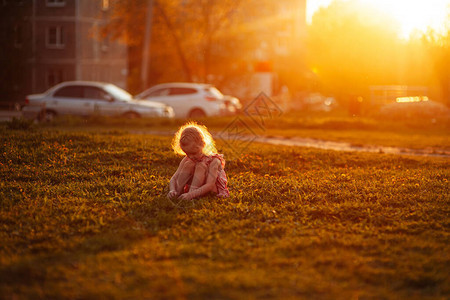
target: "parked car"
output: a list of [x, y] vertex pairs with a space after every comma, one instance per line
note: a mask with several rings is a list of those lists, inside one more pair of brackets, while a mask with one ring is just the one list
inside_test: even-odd
[[303, 98], [302, 106], [302, 110], [311, 111], [325, 112], [329, 112], [336, 108], [337, 108], [338, 104], [334, 97], [327, 97], [321, 94], [317, 93], [313, 93]]
[[[234, 107], [234, 111], [237, 113], [241, 112], [242, 108], [242, 105], [239, 99], [236, 97], [228, 95], [224, 95], [224, 100], [227, 106]], [[233, 110], [232, 108], [231, 110]]]
[[410, 101], [407, 100], [399, 101], [393, 103], [387, 104], [381, 107], [378, 116], [387, 119], [396, 120], [415, 119], [419, 121], [417, 122], [427, 119], [446, 118], [450, 118], [450, 110], [445, 104], [438, 102], [430, 100], [426, 97], [416, 96], [418, 97], [403, 97], [406, 98], [410, 98]]
[[59, 115], [70, 115], [87, 116], [95, 114], [107, 116], [122, 116], [130, 118], [147, 117], [155, 117], [174, 118], [173, 108], [165, 104], [152, 101], [135, 100], [129, 93], [113, 84], [100, 82], [88, 81], [69, 81], [58, 84], [41, 94], [30, 95], [26, 97], [25, 105], [22, 110], [24, 117], [30, 117], [37, 116], [41, 119], [50, 120]]
[[162, 83], [154, 86], [135, 96], [135, 98], [155, 101], [164, 103], [172, 107], [177, 118], [196, 118], [208, 116], [233, 115], [237, 113], [241, 106], [239, 99], [231, 96], [224, 96], [217, 88], [210, 84], [194, 83]]

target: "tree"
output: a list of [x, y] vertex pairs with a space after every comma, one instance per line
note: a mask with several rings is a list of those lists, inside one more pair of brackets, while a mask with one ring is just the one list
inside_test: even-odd
[[[439, 98], [448, 106], [450, 106], [450, 28], [444, 33], [439, 33], [434, 30], [430, 30], [421, 36], [420, 40], [423, 46], [424, 46], [431, 61], [431, 65], [434, 77], [438, 83], [440, 92]], [[448, 20], [450, 20], [449, 16]]]
[[[253, 21], [267, 15], [270, 10], [271, 1], [241, 0], [154, 0], [153, 25], [150, 66], [150, 81], [147, 85], [161, 81], [174, 80], [211, 82], [220, 86], [245, 69], [251, 60], [255, 48], [259, 46], [259, 36], [257, 32], [266, 29], [250, 25]], [[117, 1], [113, 11], [113, 20], [103, 28], [103, 34], [116, 39], [120, 39], [129, 46], [130, 62], [130, 75], [129, 89], [133, 91], [139, 87], [140, 62], [142, 58], [142, 48], [147, 1], [143, 0], [127, 1]]]
[[319, 77], [323, 86], [323, 91], [336, 94], [355, 93], [360, 93], [372, 84], [400, 83], [400, 78], [397, 72], [401, 54], [393, 20], [387, 18], [373, 9], [370, 10], [355, 1], [342, 2], [336, 1], [329, 6], [321, 9], [313, 16], [312, 22], [308, 30], [308, 48], [307, 61], [310, 67]]
[[[401, 85], [428, 86], [434, 99], [449, 99], [449, 34], [438, 34], [431, 30], [424, 34], [419, 32], [408, 40], [400, 40], [396, 22], [374, 8], [355, 0], [332, 2], [330, 6], [319, 10], [313, 17], [311, 25], [308, 29], [308, 56], [307, 61], [311, 69], [316, 73], [322, 84], [322, 92], [334, 94], [343, 98], [351, 94], [358, 94], [368, 97], [368, 87], [372, 85]], [[441, 85], [441, 97], [433, 92], [436, 85]]]

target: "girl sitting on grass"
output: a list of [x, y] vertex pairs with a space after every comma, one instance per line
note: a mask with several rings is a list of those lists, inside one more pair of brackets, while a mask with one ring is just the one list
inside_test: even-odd
[[205, 127], [194, 122], [190, 122], [180, 127], [176, 133], [172, 143], [172, 147], [175, 153], [181, 155], [185, 155], [174, 175], [171, 177], [169, 186], [170, 190], [167, 196], [170, 199], [177, 198], [181, 200], [188, 200], [205, 195], [209, 192], [214, 192], [220, 197], [229, 197], [229, 192], [227, 186], [227, 178], [224, 170], [225, 162], [223, 155], [217, 153], [212, 136]]

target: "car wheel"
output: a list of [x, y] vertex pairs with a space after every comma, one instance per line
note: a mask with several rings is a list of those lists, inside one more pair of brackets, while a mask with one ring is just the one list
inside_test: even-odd
[[138, 113], [132, 112], [127, 112], [123, 114], [124, 117], [128, 119], [135, 119], [140, 118], [140, 115]]
[[191, 118], [202, 118], [206, 116], [206, 113], [201, 109], [192, 109], [194, 110], [190, 111], [189, 116]]
[[54, 111], [50, 110], [42, 110], [39, 116], [39, 121], [44, 122], [49, 122], [53, 121], [57, 114]]

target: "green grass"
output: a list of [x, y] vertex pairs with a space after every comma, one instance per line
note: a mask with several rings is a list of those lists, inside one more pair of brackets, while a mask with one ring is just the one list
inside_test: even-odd
[[218, 147], [228, 158], [226, 168], [232, 197], [221, 199], [211, 196], [174, 206], [165, 199], [169, 179], [180, 161], [170, 150], [170, 137], [131, 134], [117, 130], [89, 131], [61, 130], [50, 126], [19, 130], [0, 126], [0, 296], [6, 299], [35, 299], [39, 298], [78, 299], [212, 298], [217, 299], [267, 298], [334, 299], [446, 299], [450, 293], [449, 178], [450, 163], [448, 159], [330, 151], [266, 145], [252, 143], [239, 157], [220, 141]]
[[[243, 114], [238, 118], [249, 127], [243, 129], [243, 134], [262, 136], [278, 136], [292, 138], [297, 137], [349, 143], [358, 146], [374, 145], [415, 149], [426, 149], [431, 152], [435, 151], [437, 153], [450, 152], [450, 118], [427, 119], [419, 118], [393, 121], [389, 120], [382, 120], [372, 117], [348, 117], [345, 112], [339, 111], [332, 113], [311, 113], [305, 112], [287, 113], [277, 117], [273, 116], [261, 119], [257, 117], [251, 118]], [[108, 118], [94, 117], [87, 119], [72, 118], [66, 117], [49, 124], [34, 125], [39, 128], [63, 128], [67, 131], [76, 131], [80, 130], [97, 132], [102, 131], [106, 128], [110, 131], [133, 132], [139, 131], [143, 132], [160, 131], [173, 132], [186, 121], [181, 119], [170, 121], [162, 119], [148, 119], [126, 120], [118, 118]], [[221, 118], [207, 118], [200, 121], [217, 134], [223, 133], [237, 117], [223, 117]], [[11, 123], [7, 126], [19, 129], [30, 124], [16, 121]]]

